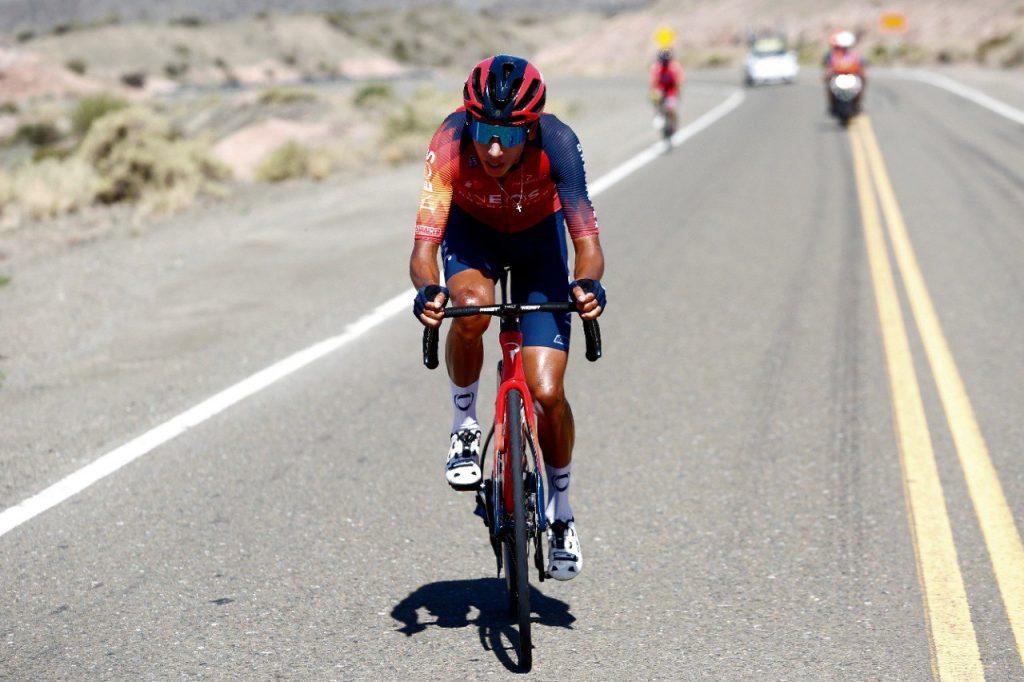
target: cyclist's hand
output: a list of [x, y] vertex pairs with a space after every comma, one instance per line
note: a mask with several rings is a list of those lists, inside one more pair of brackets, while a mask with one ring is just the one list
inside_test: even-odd
[[433, 328], [439, 327], [444, 315], [444, 308], [450, 296], [448, 289], [436, 284], [431, 284], [420, 288], [414, 300], [413, 312], [415, 317], [425, 326]]
[[591, 279], [579, 279], [570, 283], [571, 291], [582, 319], [587, 320], [595, 320], [601, 315], [606, 305], [606, 292], [600, 281]]

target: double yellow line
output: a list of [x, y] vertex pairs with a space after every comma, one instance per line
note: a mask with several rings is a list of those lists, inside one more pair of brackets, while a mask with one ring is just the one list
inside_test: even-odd
[[879, 210], [880, 204], [895, 259], [939, 394], [976, 515], [982, 531], [1019, 655], [1024, 651], [1024, 547], [959, 372], [943, 332], [915, 256], [870, 120], [864, 115], [851, 124], [851, 143], [857, 188], [890, 383], [905, 492], [920, 581], [922, 587], [935, 676], [943, 680], [985, 679], [982, 664], [937, 466]]

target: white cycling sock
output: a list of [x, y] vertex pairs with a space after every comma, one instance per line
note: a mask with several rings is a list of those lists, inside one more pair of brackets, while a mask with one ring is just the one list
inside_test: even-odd
[[456, 432], [461, 428], [477, 426], [476, 403], [479, 380], [466, 387], [460, 387], [450, 380], [450, 386], [453, 409], [453, 420], [452, 433]]
[[548, 498], [545, 513], [548, 521], [552, 523], [558, 520], [567, 521], [573, 518], [573, 514], [569, 500], [569, 488], [571, 480], [571, 462], [566, 466], [561, 468], [550, 466], [545, 467], [548, 486], [547, 494]]

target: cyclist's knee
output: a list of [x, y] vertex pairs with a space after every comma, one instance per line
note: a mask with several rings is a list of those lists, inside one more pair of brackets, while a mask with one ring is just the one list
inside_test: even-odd
[[[479, 315], [470, 317], [456, 318], [452, 324], [452, 332], [466, 339], [475, 339], [483, 335], [488, 328], [490, 321], [490, 316]], [[478, 306], [484, 306], [493, 304], [493, 293], [485, 290], [468, 287], [461, 290], [452, 292], [452, 305], [459, 307]]]
[[563, 388], [562, 386], [551, 380], [539, 380], [530, 388], [533, 399], [545, 413], [553, 413], [565, 408], [567, 403]]
[[490, 317], [483, 315], [477, 315], [477, 316], [458, 318], [453, 321], [451, 329], [453, 333], [466, 339], [476, 339], [482, 336], [486, 331], [490, 322]]

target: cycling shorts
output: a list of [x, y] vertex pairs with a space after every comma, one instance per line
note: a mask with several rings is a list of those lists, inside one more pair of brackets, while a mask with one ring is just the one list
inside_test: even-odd
[[[557, 211], [530, 228], [516, 233], [502, 233], [476, 220], [453, 203], [441, 245], [441, 251], [446, 282], [464, 270], [475, 269], [497, 282], [504, 267], [510, 267], [511, 303], [527, 303], [570, 300], [567, 245], [562, 211]], [[545, 313], [526, 314], [520, 319], [525, 346], [543, 346], [568, 351], [570, 339], [571, 313]]]

